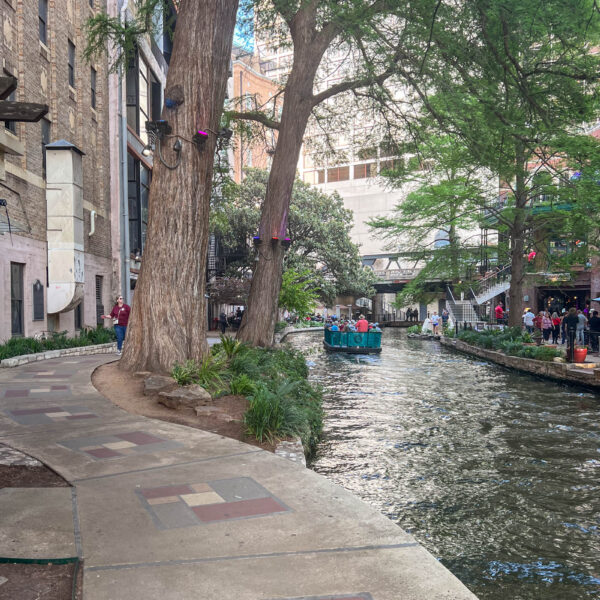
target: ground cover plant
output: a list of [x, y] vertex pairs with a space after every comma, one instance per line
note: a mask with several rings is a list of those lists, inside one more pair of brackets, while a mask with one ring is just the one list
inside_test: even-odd
[[482, 331], [466, 330], [459, 332], [458, 339], [472, 345], [491, 350], [498, 351], [511, 356], [518, 356], [524, 358], [546, 361], [551, 361], [556, 357], [562, 357], [562, 352], [556, 348], [544, 346], [536, 346], [524, 345], [532, 342], [531, 336], [517, 327], [509, 327], [502, 329], [490, 329]]
[[244, 416], [245, 431], [260, 441], [272, 442], [290, 436], [300, 436], [307, 456], [314, 454], [322, 429], [322, 396], [320, 390], [308, 382], [308, 370], [304, 355], [300, 352], [289, 349], [253, 348], [239, 342], [222, 337], [220, 343], [212, 347], [211, 354], [200, 363], [189, 361], [173, 366], [172, 375], [180, 385], [195, 383], [202, 385], [213, 395], [228, 393], [245, 396], [249, 401], [249, 407]]
[[113, 342], [117, 339], [114, 330], [99, 326], [94, 329], [91, 328], [82, 330], [79, 335], [72, 337], [67, 337], [67, 331], [51, 333], [46, 339], [37, 339], [29, 337], [25, 338], [12, 338], [0, 345], [0, 360], [17, 356], [53, 350], [93, 345]]

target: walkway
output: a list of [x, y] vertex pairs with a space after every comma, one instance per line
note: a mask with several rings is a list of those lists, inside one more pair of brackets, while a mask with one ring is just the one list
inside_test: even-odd
[[0, 529], [3, 551], [14, 557], [66, 557], [76, 553], [84, 559], [84, 600], [200, 599], [215, 600], [303, 599], [318, 600], [459, 600], [476, 598], [455, 577], [395, 524], [347, 492], [309, 470], [257, 448], [207, 432], [127, 414], [102, 397], [89, 382], [92, 370], [115, 357], [99, 355], [48, 360], [0, 371], [0, 442], [41, 459], [73, 484], [72, 490], [0, 490], [0, 512], [3, 516]]

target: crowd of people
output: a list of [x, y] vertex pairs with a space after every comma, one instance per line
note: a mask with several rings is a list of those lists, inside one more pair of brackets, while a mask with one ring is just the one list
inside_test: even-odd
[[577, 309], [573, 307], [568, 310], [563, 308], [560, 314], [556, 311], [552, 312], [546, 311], [539, 311], [537, 315], [528, 307], [523, 316], [523, 323], [527, 331], [533, 335], [537, 329], [541, 332], [542, 343], [546, 343], [559, 344], [559, 336], [561, 345], [569, 343], [569, 335], [570, 331], [575, 344], [583, 346], [589, 345], [592, 353], [598, 354], [599, 350], [600, 320], [599, 312], [595, 310], [591, 311], [587, 306], [584, 310]]
[[377, 332], [381, 332], [381, 330], [378, 323], [369, 323], [365, 316], [361, 314], [357, 320], [340, 318], [335, 315], [327, 318], [324, 325], [325, 329], [332, 331], [365, 333], [370, 331]]

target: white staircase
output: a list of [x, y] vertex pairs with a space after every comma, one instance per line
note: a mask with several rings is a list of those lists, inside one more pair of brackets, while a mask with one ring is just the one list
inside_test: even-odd
[[480, 305], [505, 292], [510, 288], [511, 275], [510, 272], [510, 265], [508, 265], [478, 282], [471, 290], [477, 304]]
[[455, 323], [475, 323], [479, 320], [472, 304], [471, 301], [465, 300], [457, 300], [455, 299], [449, 286], [448, 286], [446, 295], [447, 299], [446, 307], [450, 314], [451, 320]]

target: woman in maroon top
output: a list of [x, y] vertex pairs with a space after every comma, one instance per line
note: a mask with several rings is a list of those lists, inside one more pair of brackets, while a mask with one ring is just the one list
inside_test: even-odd
[[102, 318], [107, 319], [113, 319], [114, 328], [117, 338], [117, 355], [121, 355], [122, 347], [126, 332], [126, 330], [131, 309], [129, 305], [125, 304], [122, 296], [117, 296], [117, 302], [109, 315], [102, 315]]

